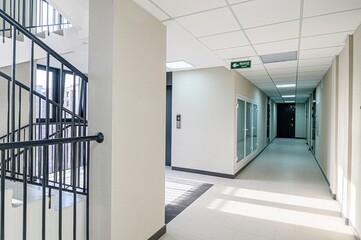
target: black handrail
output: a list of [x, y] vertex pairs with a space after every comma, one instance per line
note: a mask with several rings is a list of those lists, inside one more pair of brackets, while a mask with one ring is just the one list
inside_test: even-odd
[[55, 139], [50, 139], [31, 141], [13, 142], [0, 144], [0, 150], [4, 150], [19, 149], [29, 148], [41, 146], [46, 146], [62, 144], [77, 143], [81, 142], [96, 141], [101, 144], [104, 140], [104, 135], [100, 132], [96, 134], [97, 135], [78, 137], [69, 138]]
[[52, 49], [33, 34], [11, 17], [2, 10], [0, 8], [0, 17], [4, 19], [11, 25], [13, 26], [31, 40], [44, 50], [51, 55], [60, 62], [62, 63], [73, 72], [75, 73], [85, 81], [88, 82], [88, 79], [86, 75], [81, 72], [74, 66], [69, 62], [57, 53]]

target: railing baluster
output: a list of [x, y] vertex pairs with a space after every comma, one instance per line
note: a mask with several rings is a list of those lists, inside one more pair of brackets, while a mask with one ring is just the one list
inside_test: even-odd
[[86, 240], [90, 240], [89, 223], [90, 214], [89, 211], [90, 206], [89, 197], [89, 189], [90, 191], [89, 185], [90, 167], [90, 142], [87, 142], [86, 145], [87, 147], [86, 152], [86, 156], [87, 170], [85, 174], [84, 172], [84, 176], [86, 174], [87, 175], [86, 180], [87, 178], [86, 188], [87, 186], [86, 204]]
[[[18, 107], [18, 123], [17, 136], [17, 140], [20, 141], [21, 141], [21, 130], [20, 132], [21, 126], [21, 104], [22, 106], [21, 97], [21, 92], [22, 94], [21, 88], [19, 88], [19, 92]], [[20, 155], [21, 149], [17, 149], [17, 170], [18, 178], [21, 171], [20, 167], [21, 169], [20, 163], [21, 157]]]
[[[72, 178], [73, 198], [73, 240], [76, 240], [76, 225], [77, 227], [76, 220], [77, 218], [76, 213], [77, 209], [76, 205], [76, 201], [77, 197], [76, 192], [77, 188], [76, 187], [76, 150], [77, 146], [74, 142], [72, 145], [71, 153], [72, 171]], [[73, 81], [72, 108], [73, 112], [72, 117], [72, 137], [75, 137], [76, 132], [75, 129], [75, 112], [76, 103], [75, 105], [76, 95], [76, 76], [74, 72], [73, 75]]]
[[5, 177], [6, 171], [4, 166], [5, 166], [5, 150], [1, 151], [1, 227], [0, 240], [5, 240], [5, 190]]
[[[33, 139], [33, 129], [34, 121], [33, 117], [34, 117], [33, 113], [34, 101], [34, 55], [34, 43], [35, 42], [31, 41], [31, 48], [30, 67], [30, 83], [29, 102], [29, 140], [32, 141]], [[30, 163], [30, 167], [29, 172], [30, 178], [30, 182], [33, 182], [33, 164], [34, 166], [33, 159], [33, 148], [29, 148]]]
[[[62, 240], [62, 203], [63, 177], [62, 175], [63, 171], [63, 160], [62, 162], [63, 154], [62, 156], [63, 145], [59, 144], [58, 154], [59, 172], [59, 218], [58, 223], [59, 221], [58, 230], [58, 236], [59, 240]], [[63, 130], [62, 121], [63, 121], [62, 114], [63, 99], [64, 93], [64, 72], [63, 68], [64, 68], [63, 64], [61, 64], [60, 72], [59, 85], [59, 103], [60, 107], [58, 109], [59, 113], [58, 114], [59, 120], [58, 118], [59, 128], [59, 133], [58, 138], [62, 138], [63, 137], [63, 133], [62, 128]]]
[[28, 160], [27, 156], [28, 150], [26, 147], [24, 150], [24, 154], [23, 163], [24, 161], [23, 167], [24, 165], [23, 172], [23, 240], [26, 240], [27, 238], [27, 185], [28, 167]]
[[[12, 65], [11, 70], [12, 74], [11, 77], [12, 81], [11, 94], [11, 142], [15, 142], [15, 105], [16, 85], [15, 83], [16, 79], [16, 29], [13, 25], [12, 27], [12, 31], [13, 35], [12, 42]], [[15, 177], [15, 169], [16, 165], [15, 158], [15, 151], [13, 148], [11, 151], [11, 160], [12, 164], [11, 173], [11, 177]], [[14, 9], [14, 13], [15, 15], [15, 11]], [[14, 3], [15, 5], [15, 0]]]

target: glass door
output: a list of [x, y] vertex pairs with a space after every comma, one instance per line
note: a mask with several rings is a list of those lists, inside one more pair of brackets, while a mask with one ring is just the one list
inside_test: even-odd
[[252, 151], [252, 104], [248, 102], [246, 104], [246, 130], [245, 128], [246, 136], [246, 156], [248, 156]]
[[237, 141], [236, 145], [237, 151], [237, 156], [236, 158], [237, 162], [242, 160], [245, 156], [245, 140], [244, 142], [245, 136], [245, 101], [238, 99], [237, 100]]
[[258, 125], [257, 127], [258, 121], [257, 122], [258, 112], [258, 107], [255, 103], [253, 106], [253, 126], [252, 130], [253, 138], [253, 151], [255, 151], [257, 149], [258, 145]]

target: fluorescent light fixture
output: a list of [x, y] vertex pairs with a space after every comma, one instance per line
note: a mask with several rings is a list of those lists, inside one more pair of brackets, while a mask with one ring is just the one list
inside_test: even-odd
[[281, 85], [276, 85], [277, 88], [287, 88], [296, 87], [296, 84], [279, 84]]
[[295, 103], [295, 101], [285, 101], [285, 103]]
[[172, 69], [182, 69], [195, 67], [193, 65], [187, 62], [182, 60], [182, 61], [169, 62], [166, 64], [167, 68]]
[[288, 52], [272, 54], [264, 55], [260, 56], [264, 64], [270, 63], [283, 62], [288, 61], [292, 61], [297, 60], [298, 54], [297, 50], [292, 52]]
[[284, 95], [281, 97], [286, 98], [294, 98], [296, 96], [294, 95]]

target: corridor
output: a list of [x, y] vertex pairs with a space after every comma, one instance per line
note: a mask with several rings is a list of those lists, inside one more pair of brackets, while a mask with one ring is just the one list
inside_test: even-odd
[[268, 240], [272, 239], [281, 240], [355, 240], [351, 228], [344, 225], [344, 221], [340, 216], [338, 203], [332, 199], [329, 193], [327, 184], [304, 140], [294, 139], [275, 139], [255, 161], [234, 180], [167, 170], [166, 175], [171, 177], [189, 179], [214, 184], [209, 190], [167, 225], [167, 233], [160, 239], [165, 240], [208, 240], [212, 239], [227, 240]]

